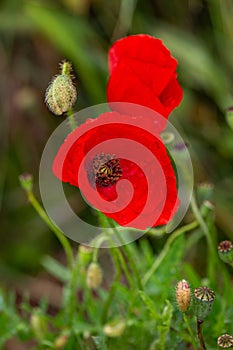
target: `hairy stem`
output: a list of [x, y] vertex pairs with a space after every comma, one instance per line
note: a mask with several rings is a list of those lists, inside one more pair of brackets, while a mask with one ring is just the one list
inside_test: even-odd
[[32, 191], [28, 191], [27, 194], [28, 199], [31, 204], [41, 218], [47, 225], [56, 236], [60, 242], [64, 249], [66, 256], [69, 268], [72, 269], [73, 265], [73, 254], [71, 246], [68, 240], [64, 235], [62, 231], [60, 231], [58, 227], [54, 225], [54, 224], [50, 219], [43, 208], [42, 207], [35, 197]]
[[184, 312], [183, 314], [184, 321], [186, 325], [186, 326], [191, 338], [191, 342], [194, 350], [198, 350], [198, 347], [197, 347], [194, 334], [191, 328], [186, 314]]
[[197, 331], [198, 337], [200, 344], [202, 350], [206, 350], [206, 348], [203, 337], [202, 332], [201, 326], [203, 322], [203, 320], [197, 320]]
[[162, 250], [156, 259], [151, 267], [144, 276], [143, 280], [142, 281], [143, 285], [147, 285], [146, 284], [161, 264], [164, 259], [168, 253], [174, 241], [180, 236], [186, 232], [190, 231], [194, 229], [200, 225], [197, 221], [193, 221], [193, 222], [175, 230], [169, 237], [166, 242]]

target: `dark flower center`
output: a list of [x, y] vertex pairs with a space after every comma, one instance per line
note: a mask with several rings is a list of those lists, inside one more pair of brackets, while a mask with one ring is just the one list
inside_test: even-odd
[[100, 154], [95, 156], [92, 161], [88, 164], [87, 169], [88, 181], [89, 179], [90, 184], [94, 186], [94, 184], [95, 184], [100, 187], [108, 187], [114, 184], [116, 184], [122, 175], [122, 168], [121, 168], [119, 159], [115, 158], [114, 155], [106, 154], [102, 153]]

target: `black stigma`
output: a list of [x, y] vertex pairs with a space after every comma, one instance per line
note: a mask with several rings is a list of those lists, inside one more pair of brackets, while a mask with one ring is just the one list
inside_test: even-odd
[[122, 175], [122, 170], [120, 165], [120, 161], [112, 155], [101, 153], [100, 155], [96, 155], [92, 161], [88, 164], [87, 171], [88, 177], [90, 184], [94, 186], [94, 184], [95, 184], [100, 187], [108, 187], [112, 185], [116, 184]]

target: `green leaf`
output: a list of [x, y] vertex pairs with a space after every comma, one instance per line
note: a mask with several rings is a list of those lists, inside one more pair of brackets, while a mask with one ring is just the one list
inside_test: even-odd
[[42, 265], [50, 274], [58, 279], [63, 282], [65, 282], [69, 281], [70, 277], [70, 273], [69, 269], [64, 266], [50, 256], [45, 256], [42, 260]]
[[143, 291], [138, 291], [139, 295], [141, 298], [141, 299], [147, 308], [147, 309], [152, 317], [153, 319], [158, 320], [161, 318], [161, 315], [156, 312], [155, 305], [151, 298]]
[[105, 336], [103, 335], [101, 336], [96, 336], [92, 337], [96, 346], [98, 350], [108, 350], [107, 347], [105, 339]]

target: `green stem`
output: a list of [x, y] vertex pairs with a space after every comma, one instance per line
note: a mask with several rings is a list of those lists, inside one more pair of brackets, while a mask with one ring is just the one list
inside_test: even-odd
[[123, 249], [126, 256], [133, 270], [134, 274], [136, 278], [137, 288], [141, 290], [143, 290], [143, 287], [140, 275], [134, 260], [129, 248], [125, 243], [122, 238], [116, 226], [110, 221], [109, 222], [117, 237], [119, 241], [122, 245], [122, 249]]
[[78, 256], [78, 251], [74, 262], [70, 280], [69, 285], [69, 296], [67, 308], [68, 320], [70, 324], [71, 326], [74, 318], [75, 308], [76, 294], [76, 290], [78, 275], [80, 271], [80, 268]]
[[73, 110], [72, 109], [68, 111], [67, 110], [67, 114], [70, 126], [70, 128], [73, 132], [75, 130], [77, 126], [75, 121], [74, 114]]
[[103, 325], [106, 321], [109, 311], [110, 306], [114, 296], [116, 290], [118, 286], [118, 283], [120, 279], [121, 273], [120, 265], [118, 259], [116, 249], [119, 249], [117, 248], [112, 248], [111, 251], [115, 268], [116, 268], [114, 279], [113, 281], [109, 292], [108, 297], [103, 308], [103, 310], [101, 318], [101, 322]]
[[183, 313], [184, 323], [185, 321], [186, 326], [191, 338], [191, 342], [194, 350], [198, 350], [198, 347], [197, 347], [194, 334], [191, 328], [187, 317], [185, 313]]
[[[99, 221], [102, 227], [109, 233], [108, 238], [108, 239], [112, 241], [111, 234], [113, 231], [117, 236], [118, 238], [119, 233], [112, 223], [105, 215], [98, 211], [97, 213], [98, 215]], [[120, 262], [123, 270], [127, 279], [132, 290], [134, 290], [135, 286], [134, 287], [134, 282], [132, 278], [129, 270], [126, 263], [123, 255], [119, 247], [117, 247], [116, 250]], [[108, 226], [110, 225], [111, 227]]]
[[28, 199], [31, 204], [41, 218], [47, 225], [56, 236], [60, 242], [64, 249], [66, 256], [69, 268], [72, 269], [73, 263], [73, 254], [71, 246], [68, 240], [64, 235], [62, 231], [61, 231], [55, 226], [46, 213], [31, 191], [28, 191], [27, 194]]
[[180, 228], [179, 228], [170, 235], [165, 244], [162, 251], [160, 253], [149, 270], [147, 272], [144, 277], [142, 281], [143, 285], [145, 286], [154, 273], [158, 268], [166, 256], [169, 251], [171, 246], [173, 243], [178, 237], [186, 232], [190, 231], [194, 229], [200, 225], [197, 221], [193, 221], [193, 222], [184, 226]]
[[191, 207], [192, 211], [202, 230], [205, 235], [207, 241], [209, 253], [208, 266], [208, 274], [212, 282], [215, 281], [215, 273], [216, 269], [217, 253], [216, 248], [214, 244], [212, 236], [208, 226], [204, 220], [201, 212], [197, 205], [197, 203], [194, 194], [193, 195], [191, 201]]

